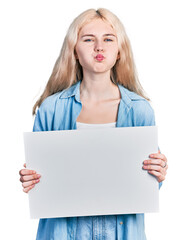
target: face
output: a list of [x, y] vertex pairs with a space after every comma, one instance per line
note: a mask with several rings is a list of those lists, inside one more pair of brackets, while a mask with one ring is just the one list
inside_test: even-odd
[[97, 19], [87, 24], [80, 30], [77, 43], [75, 49], [76, 53], [76, 57], [79, 61], [79, 62], [83, 69], [83, 74], [86, 72], [95, 73], [99, 73], [108, 72], [115, 64], [117, 59], [119, 58], [117, 37], [115, 32], [111, 25], [107, 23], [100, 19]]

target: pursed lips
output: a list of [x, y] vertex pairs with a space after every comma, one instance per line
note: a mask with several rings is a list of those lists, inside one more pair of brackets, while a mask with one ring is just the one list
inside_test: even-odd
[[104, 60], [104, 56], [102, 54], [98, 54], [98, 56], [97, 54], [95, 58], [99, 61], [100, 61]]

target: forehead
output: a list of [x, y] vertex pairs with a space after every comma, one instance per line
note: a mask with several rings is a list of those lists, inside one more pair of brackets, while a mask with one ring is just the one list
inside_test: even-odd
[[80, 35], [89, 34], [106, 34], [110, 33], [115, 34], [115, 31], [109, 23], [101, 19], [96, 19], [84, 25], [81, 29], [79, 33]]

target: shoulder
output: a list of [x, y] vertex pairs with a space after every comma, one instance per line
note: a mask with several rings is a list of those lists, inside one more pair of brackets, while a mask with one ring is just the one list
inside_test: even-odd
[[122, 87], [123, 95], [123, 97], [129, 109], [133, 119], [134, 120], [134, 124], [138, 126], [155, 125], [155, 118], [154, 111], [149, 101], [144, 98], [136, 93], [131, 91], [126, 88]]
[[137, 100], [132, 101], [132, 109], [134, 120], [134, 124], [137, 126], [151, 126], [155, 125], [155, 114], [153, 109], [150, 103], [145, 99], [141, 99], [136, 101]]
[[49, 96], [43, 101], [38, 110], [40, 111], [49, 112], [54, 111], [55, 107], [56, 104], [59, 99], [61, 94], [62, 94], [63, 90], [62, 92], [59, 92]]
[[74, 90], [76, 86], [76, 84], [68, 88], [54, 94], [48, 97], [43, 101], [38, 110], [40, 111], [49, 112], [54, 112], [57, 104], [60, 102], [63, 106], [63, 103], [66, 103], [67, 100], [71, 98], [74, 94]]
[[79, 84], [75, 84], [70, 87], [63, 90], [47, 97], [42, 103], [38, 109], [35, 118], [33, 130], [36, 131], [48, 131], [52, 129], [53, 127], [54, 119], [56, 115], [56, 118], [62, 118], [62, 115], [58, 115], [61, 114], [65, 113], [64, 109], [66, 109], [70, 107], [69, 101], [72, 102], [72, 96], [74, 96], [76, 91], [77, 91], [78, 85]]
[[154, 111], [149, 101], [144, 98], [139, 96], [141, 98], [137, 99], [132, 99], [132, 108], [133, 112], [137, 114], [140, 117], [151, 117], [154, 113]]
[[49, 124], [51, 125], [55, 107], [57, 96], [59, 94], [53, 94], [45, 99], [40, 106], [37, 111], [34, 122], [33, 131], [45, 131], [50, 130], [49, 128]]
[[60, 98], [61, 95], [63, 91], [59, 92], [47, 97], [42, 103], [38, 109], [36, 114], [34, 124], [33, 131], [48, 131], [52, 129], [53, 121], [57, 105], [60, 99], [61, 102], [60, 106], [61, 105], [63, 108], [63, 102], [66, 100]]
[[52, 95], [47, 97], [42, 103], [39, 109], [46, 111], [54, 111], [55, 109], [55, 107], [58, 102], [62, 103], [62, 104], [66, 102], [66, 100], [71, 99], [71, 97], [75, 95], [78, 91], [79, 86], [80, 82], [78, 82], [63, 90]]
[[120, 85], [120, 87], [122, 98], [127, 105], [131, 107], [135, 110], [142, 110], [140, 109], [152, 110], [152, 108], [148, 100], [147, 100], [141, 96], [134, 92], [129, 90], [126, 88]]

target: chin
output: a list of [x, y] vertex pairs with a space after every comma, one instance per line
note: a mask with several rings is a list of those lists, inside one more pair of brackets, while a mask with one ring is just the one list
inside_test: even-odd
[[96, 66], [92, 68], [93, 70], [93, 72], [98, 73], [103, 73], [109, 71], [110, 71], [111, 68], [109, 67], [104, 66], [102, 63], [101, 64]]

